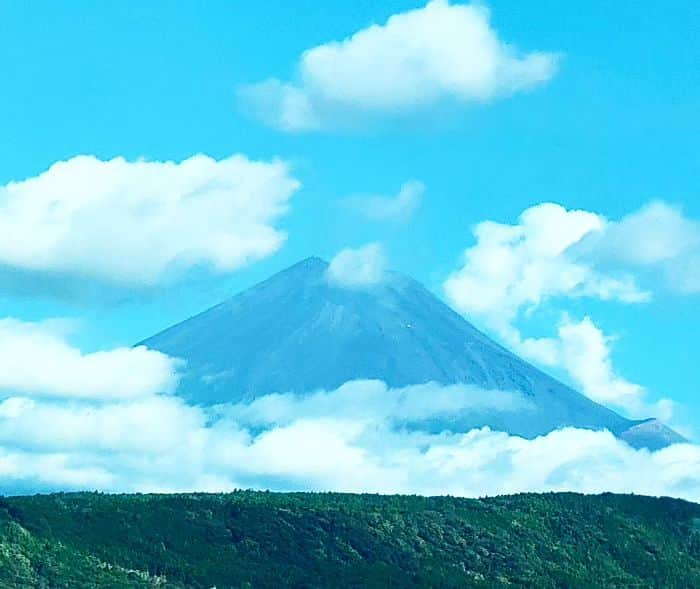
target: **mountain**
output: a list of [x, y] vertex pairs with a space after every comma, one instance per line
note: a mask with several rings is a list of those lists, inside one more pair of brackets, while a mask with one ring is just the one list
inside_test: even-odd
[[118, 588], [209, 589], [301, 587], [528, 588], [617, 588], [642, 587], [687, 588], [700, 586], [700, 505], [677, 500], [618, 495], [585, 496], [574, 494], [522, 495], [481, 499], [333, 494], [282, 494], [258, 492], [238, 492], [230, 494], [138, 495], [66, 494], [0, 498], [0, 586], [7, 589], [64, 588]]
[[675, 443], [680, 443], [688, 441], [656, 419], [648, 419], [637, 423], [625, 431], [620, 433], [619, 437], [631, 445], [638, 448], [644, 447], [654, 451]]
[[399, 273], [388, 273], [382, 283], [367, 289], [353, 289], [334, 285], [328, 278], [328, 263], [315, 257], [303, 261], [216, 306], [141, 342], [149, 347], [186, 360], [186, 370], [179, 391], [190, 402], [207, 405], [234, 402], [248, 402], [265, 394], [290, 392], [302, 394], [318, 390], [332, 390], [354, 379], [382, 379], [390, 388], [432, 382], [446, 385], [462, 383], [485, 389], [520, 393], [530, 404], [528, 411], [473, 411], [423, 425], [433, 430], [463, 431], [483, 425], [531, 438], [565, 426], [609, 430], [638, 446], [663, 446], [681, 437], [659, 423], [658, 428], [640, 427], [645, 422], [631, 421], [598, 404], [527, 363], [486, 336], [416, 281]]

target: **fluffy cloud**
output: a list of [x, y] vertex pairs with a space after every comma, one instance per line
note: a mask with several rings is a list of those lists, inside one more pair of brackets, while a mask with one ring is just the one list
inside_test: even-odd
[[420, 181], [412, 180], [404, 183], [401, 187], [398, 194], [392, 197], [382, 196], [359, 196], [346, 199], [346, 204], [357, 211], [369, 220], [376, 221], [385, 221], [404, 222], [410, 219], [420, 206], [425, 192], [425, 187]]
[[552, 342], [552, 346], [558, 356], [553, 364], [563, 366], [586, 395], [600, 403], [617, 406], [634, 417], [645, 417], [651, 414], [663, 420], [671, 420], [673, 412], [673, 402], [668, 399], [662, 399], [652, 405], [644, 401], [647, 391], [641, 385], [630, 382], [618, 375], [613, 368], [611, 357], [611, 347], [614, 339], [600, 330], [588, 316], [577, 322], [565, 316], [558, 328], [558, 339]]
[[599, 265], [657, 271], [665, 277], [669, 289], [684, 294], [700, 293], [700, 222], [685, 217], [680, 209], [656, 200], [616, 222], [608, 223], [604, 229], [586, 236], [569, 254]]
[[10, 397], [0, 402], [0, 444], [13, 446], [23, 451], [60, 452], [79, 452], [87, 447], [96, 452], [126, 452], [156, 454], [171, 451], [186, 440], [193, 441], [191, 434], [205, 430], [206, 423], [204, 413], [197, 409], [191, 409], [175, 396], [151, 396], [138, 399], [114, 400], [109, 403], [86, 403], [74, 400], [47, 400], [24, 397]]
[[348, 382], [334, 391], [320, 391], [302, 396], [291, 394], [270, 394], [246, 404], [233, 404], [222, 408], [222, 413], [237, 423], [252, 427], [287, 425], [299, 419], [324, 418], [341, 415], [345, 418], [356, 420], [380, 420], [397, 425], [422, 422], [437, 418], [447, 418], [459, 415], [464, 412], [526, 412], [535, 409], [529, 400], [517, 394], [496, 390], [488, 391], [469, 385], [456, 385], [442, 386], [432, 383], [408, 386], [400, 389], [389, 389], [382, 381], [374, 380]]
[[347, 288], [364, 289], [379, 284], [383, 281], [386, 269], [386, 258], [383, 247], [379, 244], [373, 243], [357, 249], [345, 249], [338, 253], [330, 262], [327, 273], [328, 280], [333, 284]]
[[299, 185], [283, 161], [257, 162], [240, 155], [217, 161], [202, 154], [180, 162], [128, 161], [122, 158], [103, 161], [91, 156], [79, 156], [55, 164], [38, 176], [0, 186], [0, 268], [11, 271], [50, 276], [69, 276], [129, 287], [150, 287], [198, 265], [219, 272], [233, 271], [251, 261], [265, 257], [279, 249], [286, 236], [274, 225], [288, 209], [288, 201]]
[[311, 131], [334, 125], [342, 117], [362, 115], [402, 115], [445, 100], [463, 104], [484, 102], [537, 86], [549, 80], [557, 69], [557, 56], [544, 52], [523, 53], [501, 40], [491, 25], [487, 8], [481, 5], [450, 4], [448, 0], [431, 0], [425, 7], [393, 15], [384, 25], [372, 25], [339, 42], [331, 42], [304, 51], [298, 64], [298, 80], [290, 83], [274, 79], [241, 88], [240, 95], [246, 106], [271, 125], [286, 131]]
[[0, 320], [0, 392], [15, 394], [21, 393], [42, 396], [69, 397], [89, 399], [140, 397], [173, 390], [176, 386], [178, 361], [163, 354], [141, 346], [134, 348], [122, 348], [85, 354], [69, 344], [61, 334], [49, 324], [23, 322], [15, 319], [6, 318]]
[[591, 265], [570, 258], [566, 253], [586, 236], [603, 230], [607, 221], [601, 216], [587, 211], [569, 210], [554, 203], [544, 203], [525, 210], [521, 215], [517, 224], [511, 225], [487, 221], [478, 224], [474, 230], [476, 244], [464, 251], [462, 267], [448, 278], [444, 285], [447, 298], [463, 313], [481, 317], [502, 336], [510, 340], [512, 323], [521, 311], [534, 308], [556, 297], [589, 297], [633, 303], [649, 301], [650, 293], [641, 291], [630, 274], [615, 276], [601, 274]]
[[[563, 313], [556, 335], [529, 339], [517, 327], [518, 320], [547, 304], [566, 298], [591, 298], [629, 303], [645, 303], [653, 296], [638, 285], [637, 270], [641, 267], [664, 265], [670, 273], [681, 260], [695, 256], [699, 234], [695, 223], [684, 218], [678, 211], [663, 203], [654, 203], [615, 223], [594, 212], [566, 209], [556, 204], [544, 203], [525, 210], [515, 225], [484, 221], [474, 228], [476, 243], [465, 251], [462, 266], [447, 279], [444, 285], [447, 298], [462, 313], [480, 321], [520, 353], [544, 366], [564, 368], [582, 391], [595, 400], [616, 406], [637, 417], [652, 412], [663, 418], [670, 418], [672, 403], [665, 399], [652, 406], [645, 403], [645, 389], [615, 374], [610, 358], [612, 338], [601, 331], [589, 317], [577, 322]], [[689, 285], [691, 277], [687, 276], [683, 284]]]
[[[229, 490], [236, 487], [439, 494], [473, 496], [524, 491], [570, 490], [586, 492], [613, 491], [675, 496], [700, 500], [700, 447], [682, 443], [654, 452], [636, 450], [604, 431], [564, 429], [530, 440], [483, 428], [463, 433], [433, 433], [401, 427], [401, 423], [424, 410], [441, 412], [483, 406], [485, 396], [473, 389], [461, 396], [454, 386], [441, 392], [439, 387], [389, 390], [380, 383], [358, 382], [312, 396], [275, 395], [246, 405], [221, 406], [211, 409], [189, 406], [176, 397], [164, 396], [106, 402], [98, 405], [14, 397], [0, 402], [0, 473], [4, 487], [33, 489], [82, 488], [121, 491]], [[505, 396], [498, 401], [498, 410], [517, 410], [516, 398]], [[438, 408], [420, 397], [438, 395]], [[353, 406], [352, 394], [359, 394]]]

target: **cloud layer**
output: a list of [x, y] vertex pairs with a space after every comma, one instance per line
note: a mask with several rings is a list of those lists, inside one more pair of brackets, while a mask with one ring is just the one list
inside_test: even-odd
[[431, 0], [425, 7], [393, 15], [382, 25], [372, 25], [339, 42], [331, 42], [304, 51], [297, 65], [297, 81], [284, 82], [274, 78], [238, 89], [245, 105], [267, 123], [284, 131], [310, 131], [337, 126], [339, 119], [372, 116], [401, 116], [443, 101], [461, 104], [484, 102], [537, 86], [549, 80], [556, 72], [557, 55], [542, 52], [522, 53], [499, 38], [490, 23], [488, 9], [481, 5], [450, 4], [448, 0]]
[[424, 418], [460, 410], [520, 411], [522, 400], [506, 393], [496, 395], [473, 388], [425, 386], [390, 390], [381, 383], [361, 381], [348, 383], [337, 390], [307, 396], [275, 395], [241, 405], [225, 405], [208, 410], [187, 405], [175, 396], [156, 396], [86, 405], [78, 401], [41, 400], [25, 396], [0, 401], [0, 473], [4, 488], [44, 489], [77, 488], [125, 491], [229, 490], [238, 487], [436, 494], [474, 496], [525, 491], [568, 490], [588, 492], [610, 491], [670, 495], [700, 501], [700, 447], [682, 443], [656, 452], [634, 450], [608, 433], [566, 428], [530, 441], [486, 428], [460, 433], [428, 433], [418, 428], [404, 428], [403, 424], [418, 415]]
[[105, 162], [91, 156], [79, 156], [55, 164], [38, 176], [0, 186], [0, 269], [31, 274], [67, 276], [127, 287], [147, 288], [171, 279], [192, 268], [202, 266], [217, 272], [228, 272], [278, 251], [286, 237], [274, 224], [287, 212], [289, 200], [300, 184], [290, 175], [288, 165], [281, 161], [255, 162], [239, 154], [219, 161], [204, 155], [196, 155], [181, 162], [129, 161], [119, 157]]

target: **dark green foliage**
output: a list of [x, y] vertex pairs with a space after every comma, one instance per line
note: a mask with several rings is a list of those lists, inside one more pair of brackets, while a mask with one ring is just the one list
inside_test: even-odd
[[0, 588], [160, 587], [169, 588], [324, 587], [525, 587], [560, 588], [700, 587], [700, 506], [677, 500], [615, 495], [529, 494], [479, 500], [342, 494], [288, 494], [237, 492], [232, 494], [138, 495], [64, 494], [0, 499]]

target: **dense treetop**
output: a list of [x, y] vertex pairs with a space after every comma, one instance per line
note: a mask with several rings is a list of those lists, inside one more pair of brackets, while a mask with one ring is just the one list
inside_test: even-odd
[[229, 494], [120, 495], [82, 493], [0, 498], [0, 584], [3, 588], [156, 587], [183, 588], [304, 587], [700, 587], [700, 505], [670, 499], [620, 495], [530, 494], [473, 500], [460, 498], [334, 494], [283, 494], [241, 491]]

